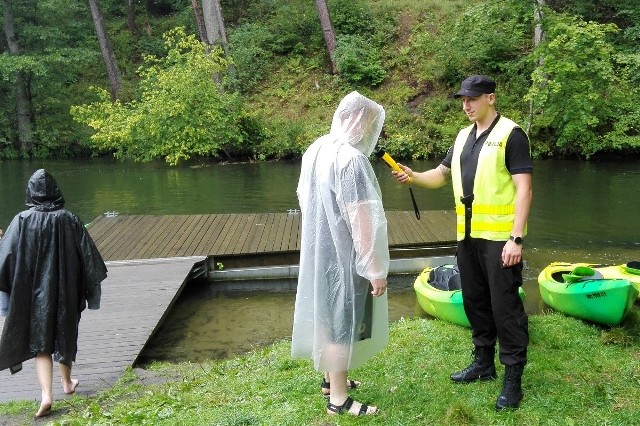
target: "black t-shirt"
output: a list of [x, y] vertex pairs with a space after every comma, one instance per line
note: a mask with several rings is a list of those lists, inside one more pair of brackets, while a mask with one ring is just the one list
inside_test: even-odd
[[[490, 132], [494, 128], [500, 117], [499, 113], [490, 127], [486, 130], [476, 139], [476, 123], [473, 127], [462, 150], [460, 159], [463, 191], [465, 196], [471, 195], [473, 191], [475, 175], [478, 163], [479, 153]], [[512, 130], [507, 140], [505, 151], [505, 165], [510, 174], [532, 173], [533, 169], [529, 146], [529, 139], [525, 132], [519, 126]], [[441, 164], [448, 168], [451, 168], [453, 153], [453, 147], [452, 145]]]

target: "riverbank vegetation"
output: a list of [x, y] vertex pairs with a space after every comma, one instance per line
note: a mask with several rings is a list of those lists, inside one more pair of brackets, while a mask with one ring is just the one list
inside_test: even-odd
[[[112, 56], [102, 54], [96, 35], [95, 8], [62, 0], [44, 0], [36, 2], [3, 2], [5, 37], [0, 47], [0, 158], [107, 155], [139, 161], [163, 158], [172, 163], [194, 156], [226, 161], [297, 158], [315, 138], [328, 131], [333, 112], [341, 97], [355, 89], [383, 104], [388, 113], [382, 140], [389, 152], [399, 159], [439, 158], [450, 145], [459, 128], [468, 122], [451, 96], [466, 75], [480, 73], [494, 76], [498, 83], [498, 109], [524, 126], [531, 136], [533, 156], [591, 158], [603, 155], [637, 156], [640, 152], [640, 106], [635, 100], [640, 91], [640, 5], [636, 1], [474, 0], [327, 0], [327, 4], [336, 38], [334, 74], [314, 2], [299, 0], [220, 0], [226, 28], [224, 49], [202, 43], [192, 6], [199, 2], [91, 0], [89, 4], [100, 5]], [[113, 57], [115, 67], [105, 67], [104, 57]]]
[[[401, 320], [391, 325], [390, 342], [384, 350], [363, 367], [352, 372], [352, 376], [362, 381], [362, 386], [350, 393], [358, 400], [378, 404], [381, 414], [370, 418], [330, 417], [323, 413], [326, 401], [320, 394], [320, 375], [314, 371], [310, 361], [290, 358], [290, 341], [280, 341], [269, 347], [256, 349], [252, 354], [227, 360], [214, 360], [200, 364], [183, 363], [177, 364], [155, 363], [144, 369], [128, 370], [116, 386], [90, 398], [78, 396], [54, 402], [53, 425], [93, 425], [122, 424], [153, 425], [342, 425], [361, 424], [398, 425], [621, 425], [636, 425], [640, 410], [637, 401], [637, 391], [640, 384], [640, 310], [636, 306], [621, 327], [603, 329], [557, 313], [530, 316], [529, 360], [523, 379], [524, 398], [518, 411], [496, 413], [494, 405], [501, 388], [503, 368], [498, 368], [499, 380], [458, 386], [450, 382], [449, 374], [470, 361], [469, 330], [443, 321], [418, 318]], [[28, 423], [38, 406], [35, 402], [0, 404], [0, 414], [18, 424]]]

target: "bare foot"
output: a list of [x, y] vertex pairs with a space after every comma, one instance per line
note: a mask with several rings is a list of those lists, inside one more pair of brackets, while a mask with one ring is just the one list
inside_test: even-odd
[[79, 384], [79, 380], [77, 379], [71, 379], [71, 381], [70, 385], [63, 382], [62, 384], [64, 393], [69, 395], [74, 393], [76, 388]]
[[42, 402], [38, 411], [35, 416], [37, 418], [45, 417], [51, 414], [51, 402]]

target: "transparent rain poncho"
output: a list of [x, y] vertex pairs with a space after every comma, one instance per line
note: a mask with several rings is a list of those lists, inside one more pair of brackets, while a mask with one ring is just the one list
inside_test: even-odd
[[[346, 371], [360, 365], [383, 347], [386, 341], [362, 346], [367, 353], [358, 353], [359, 343], [369, 337], [361, 335], [365, 325], [365, 307], [371, 291], [370, 280], [386, 278], [389, 266], [387, 224], [378, 183], [369, 160], [382, 129], [385, 113], [381, 106], [356, 92], [352, 92], [341, 101], [334, 115], [330, 133], [317, 139], [304, 153], [297, 192], [302, 214], [300, 264], [292, 336], [292, 353], [294, 357], [312, 358], [317, 371]], [[375, 300], [378, 308], [383, 304], [386, 327], [387, 298], [386, 293]]]

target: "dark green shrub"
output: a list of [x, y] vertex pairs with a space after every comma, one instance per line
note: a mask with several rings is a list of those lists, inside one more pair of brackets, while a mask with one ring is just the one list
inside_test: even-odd
[[343, 78], [352, 83], [366, 85], [375, 86], [379, 84], [384, 80], [386, 73], [382, 65], [379, 50], [366, 41], [363, 37], [355, 35], [344, 35], [338, 37], [335, 53], [335, 59], [338, 71]]

